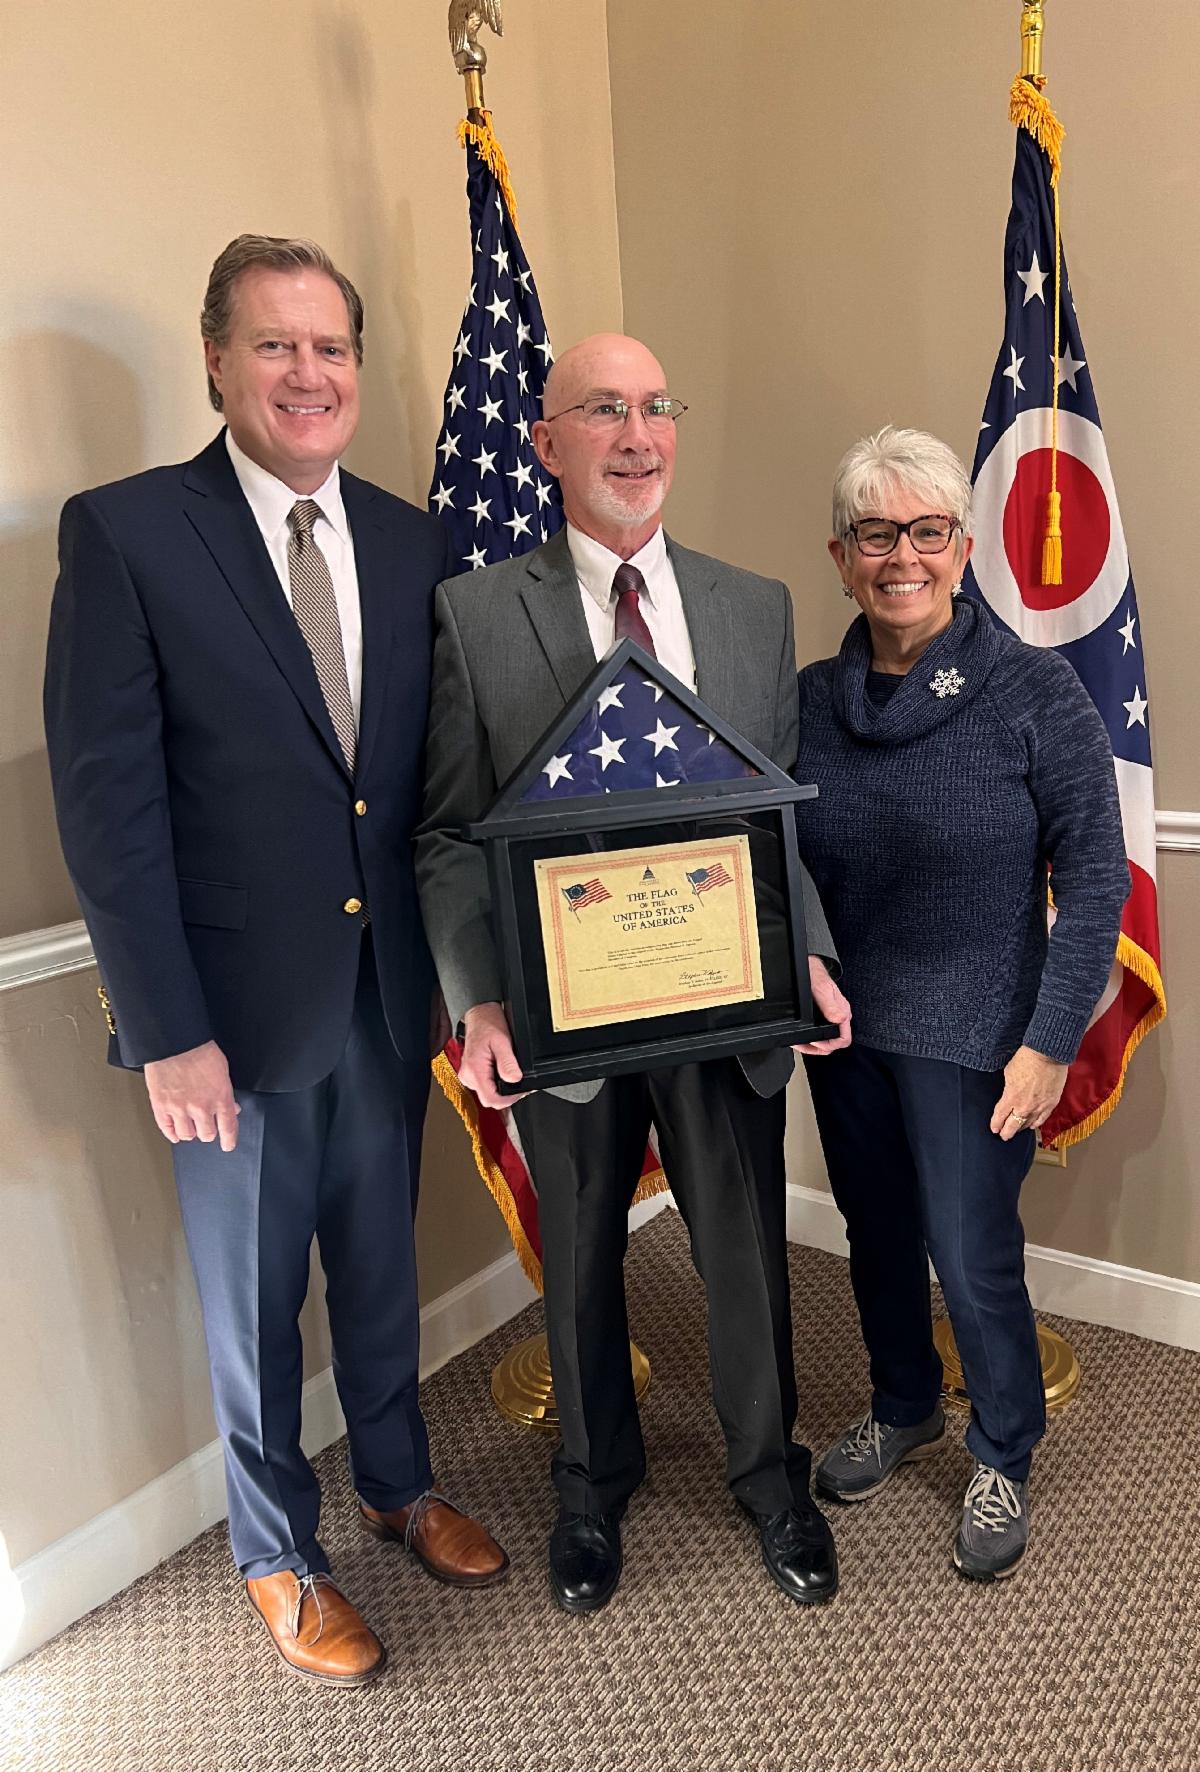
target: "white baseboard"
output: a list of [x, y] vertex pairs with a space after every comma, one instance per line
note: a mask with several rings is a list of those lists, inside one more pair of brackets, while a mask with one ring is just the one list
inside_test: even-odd
[[[106, 1601], [227, 1514], [221, 1447], [216, 1439], [134, 1494], [9, 1571], [0, 1538], [0, 1671]], [[520, 1312], [537, 1295], [512, 1252], [430, 1303], [421, 1313], [421, 1373], [422, 1379]], [[345, 1427], [330, 1368], [309, 1378], [303, 1390], [302, 1445], [310, 1458], [341, 1436]], [[650, 1201], [647, 1206], [660, 1211], [661, 1202]]]
[[[1200, 1284], [1029, 1244], [1026, 1251], [1026, 1276], [1033, 1305], [1039, 1310], [1121, 1330], [1175, 1346], [1200, 1351]], [[849, 1252], [843, 1222], [830, 1194], [793, 1183], [787, 1185], [787, 1235], [791, 1241], [844, 1256]]]
[[[221, 1445], [214, 1440], [146, 1486], [10, 1571], [0, 1536], [0, 1670], [31, 1652], [227, 1516]], [[428, 1304], [421, 1312], [421, 1374], [422, 1380], [515, 1316], [537, 1296], [512, 1252]], [[303, 1390], [302, 1446], [311, 1458], [342, 1435], [345, 1426], [330, 1367], [308, 1379]], [[631, 1233], [674, 1202], [665, 1192], [638, 1205], [630, 1213]]]

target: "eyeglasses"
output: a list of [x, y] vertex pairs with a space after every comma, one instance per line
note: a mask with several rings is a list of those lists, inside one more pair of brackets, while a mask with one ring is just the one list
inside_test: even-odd
[[633, 407], [623, 399], [600, 396], [588, 400], [549, 417], [546, 423], [572, 412], [582, 412], [585, 425], [597, 430], [615, 432], [623, 428], [633, 410], [639, 410], [647, 426], [659, 427], [675, 421], [689, 408], [680, 401], [664, 396], [656, 396]]
[[861, 554], [870, 557], [884, 557], [895, 549], [902, 534], [907, 534], [914, 551], [920, 555], [935, 555], [945, 551], [955, 531], [963, 526], [959, 521], [945, 516], [926, 514], [905, 523], [882, 519], [865, 519], [849, 526], [845, 532], [845, 538], [853, 538]]

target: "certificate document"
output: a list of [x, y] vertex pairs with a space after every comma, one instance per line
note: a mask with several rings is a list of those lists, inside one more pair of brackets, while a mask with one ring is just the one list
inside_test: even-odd
[[554, 1030], [582, 1029], [763, 999], [762, 966], [748, 836], [740, 834], [535, 860], [534, 868]]

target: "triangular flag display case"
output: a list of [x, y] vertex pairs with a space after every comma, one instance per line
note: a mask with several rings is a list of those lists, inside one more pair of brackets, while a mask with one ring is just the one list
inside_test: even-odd
[[813, 1016], [796, 820], [817, 787], [798, 785], [633, 641], [617, 642], [502, 788], [487, 813], [464, 833], [487, 853], [495, 934], [503, 961], [507, 1008], [523, 1079], [514, 1092], [830, 1038], [837, 1031]]

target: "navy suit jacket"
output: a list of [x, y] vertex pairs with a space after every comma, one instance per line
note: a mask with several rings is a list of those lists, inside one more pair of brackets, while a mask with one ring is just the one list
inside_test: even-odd
[[343, 470], [340, 487], [353, 540], [362, 611], [363, 675], [357, 770], [350, 779], [312, 663], [220, 434], [197, 458], [75, 496], [63, 510], [45, 684], [46, 730], [61, 838], [116, 1024], [109, 1059], [132, 1068], [215, 1039], [226, 1052], [235, 1088], [271, 1091], [297, 1089], [327, 1076], [341, 1056], [353, 1008], [362, 920], [342, 907], [353, 897], [368, 903], [385, 1010], [394, 1043], [404, 1056], [427, 1061], [432, 972], [418, 911], [410, 840], [420, 812], [431, 657], [433, 589], [449, 568], [446, 534], [435, 519]]

